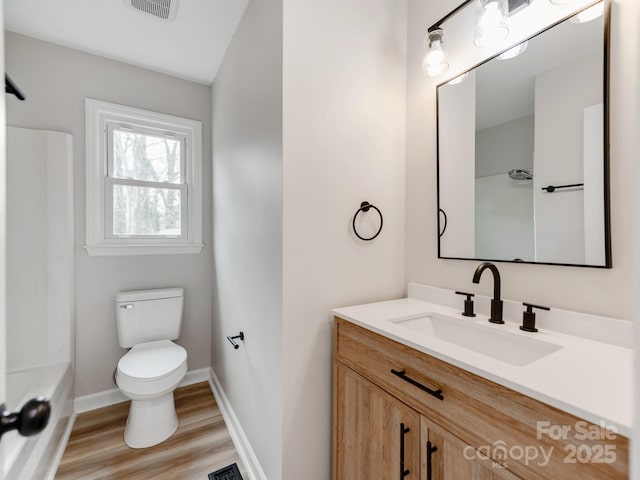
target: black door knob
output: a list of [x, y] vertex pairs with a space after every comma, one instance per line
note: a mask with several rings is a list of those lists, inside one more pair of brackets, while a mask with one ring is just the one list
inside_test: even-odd
[[4, 409], [4, 405], [0, 406], [0, 437], [5, 433], [12, 430], [17, 430], [23, 436], [30, 436], [41, 432], [47, 425], [50, 417], [51, 407], [49, 400], [43, 397], [38, 397], [28, 401], [19, 412], [9, 412]]

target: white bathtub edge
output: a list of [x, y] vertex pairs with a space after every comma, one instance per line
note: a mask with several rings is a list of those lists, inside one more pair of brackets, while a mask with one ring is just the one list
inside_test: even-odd
[[51, 461], [50, 465], [46, 474], [43, 480], [54, 480], [57, 471], [60, 464], [71, 434], [74, 424], [75, 424], [76, 414], [72, 413], [69, 418], [67, 425], [63, 434], [61, 438], [55, 454]]

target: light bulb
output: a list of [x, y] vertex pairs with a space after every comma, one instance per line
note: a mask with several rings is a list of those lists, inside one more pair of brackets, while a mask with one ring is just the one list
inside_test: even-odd
[[521, 54], [527, 49], [528, 45], [528, 41], [525, 41], [508, 50], [502, 54], [497, 57], [503, 60], [510, 59], [516, 57]]
[[427, 65], [425, 68], [423, 65], [423, 72], [427, 74], [429, 76], [437, 76], [445, 72], [449, 67], [448, 63], [445, 63], [447, 62], [435, 65]]
[[427, 51], [423, 57], [422, 66], [423, 73], [430, 76], [436, 76], [442, 73], [448, 69], [449, 65], [446, 61], [446, 55], [443, 42], [443, 29], [436, 29], [428, 33], [427, 40], [428, 38]]
[[428, 65], [434, 65], [439, 64], [445, 61], [445, 55], [439, 42], [435, 45], [427, 52], [426, 59]]
[[600, 2], [586, 9], [571, 17], [570, 21], [577, 24], [584, 23], [588, 22], [597, 18], [603, 15], [604, 11], [604, 3]]
[[510, 32], [505, 20], [506, 12], [506, 2], [503, 0], [477, 0], [476, 17], [475, 45], [482, 48], [494, 45], [507, 37]]

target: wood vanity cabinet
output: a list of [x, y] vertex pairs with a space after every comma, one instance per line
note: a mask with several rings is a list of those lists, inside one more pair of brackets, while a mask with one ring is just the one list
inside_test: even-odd
[[420, 415], [415, 411], [345, 366], [337, 364], [335, 370], [335, 381], [342, 394], [337, 398], [336, 411], [336, 453], [334, 478], [345, 479], [390, 479], [401, 478], [401, 471], [408, 478], [416, 478], [420, 468]]
[[425, 417], [421, 415], [421, 438], [424, 445], [422, 472], [421, 479], [426, 480], [500, 480], [516, 480], [520, 478], [487, 457], [482, 455], [469, 445]]
[[[620, 435], [613, 435], [574, 416], [363, 328], [336, 317], [334, 332], [334, 427], [333, 480], [495, 480], [545, 480], [611, 480], [628, 478], [628, 440]], [[566, 433], [558, 436], [562, 428]]]

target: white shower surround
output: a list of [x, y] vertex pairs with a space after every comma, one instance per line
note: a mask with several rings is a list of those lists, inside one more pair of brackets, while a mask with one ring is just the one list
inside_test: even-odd
[[7, 299], [7, 335], [8, 409], [15, 411], [31, 398], [43, 395], [52, 401], [52, 411], [48, 426], [41, 435], [25, 438], [11, 432], [15, 438], [8, 443], [4, 465], [5, 478], [27, 480], [44, 478], [46, 472], [53, 463], [71, 414], [73, 384], [71, 363], [73, 358], [72, 345], [75, 311], [73, 204], [73, 160], [72, 137], [69, 133], [8, 127], [7, 132]]

